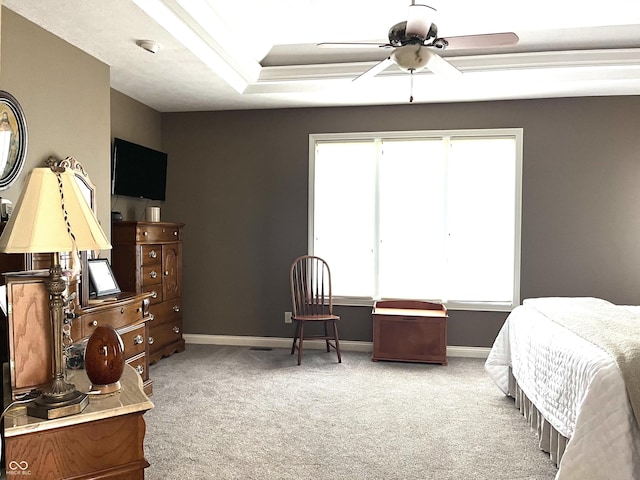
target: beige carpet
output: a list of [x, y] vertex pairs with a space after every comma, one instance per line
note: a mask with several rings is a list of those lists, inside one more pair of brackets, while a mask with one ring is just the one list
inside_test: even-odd
[[337, 363], [335, 353], [307, 349], [300, 367], [286, 349], [275, 349], [266, 351], [237, 347], [187, 345], [187, 351], [163, 360], [150, 368], [154, 384], [154, 408], [145, 415], [147, 426], [145, 453], [151, 465], [146, 474], [147, 480], [198, 479], [252, 479], [473, 480], [553, 479], [557, 470], [547, 456], [537, 448], [535, 436], [514, 406], [513, 400], [503, 396], [484, 372], [482, 360], [451, 358], [448, 366], [371, 361], [369, 354], [344, 352], [342, 365]]

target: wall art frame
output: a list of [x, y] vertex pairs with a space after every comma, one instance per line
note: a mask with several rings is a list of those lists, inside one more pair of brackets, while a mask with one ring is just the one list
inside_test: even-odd
[[0, 90], [0, 191], [9, 188], [16, 180], [23, 169], [26, 157], [28, 141], [27, 125], [23, 109], [15, 97], [6, 91]]

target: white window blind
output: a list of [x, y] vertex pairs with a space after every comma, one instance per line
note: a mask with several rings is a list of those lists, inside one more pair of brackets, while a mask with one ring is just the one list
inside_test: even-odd
[[519, 302], [520, 217], [522, 129], [501, 130], [310, 135], [310, 181], [309, 250], [329, 262], [332, 273], [334, 298], [341, 303], [367, 303], [377, 299], [415, 299], [445, 302], [452, 308], [510, 309]]

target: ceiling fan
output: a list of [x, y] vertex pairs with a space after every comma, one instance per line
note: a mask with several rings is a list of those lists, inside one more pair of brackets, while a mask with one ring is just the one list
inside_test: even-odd
[[[515, 45], [519, 39], [515, 33], [511, 32], [449, 37], [438, 37], [437, 27], [434, 23], [436, 10], [428, 5], [417, 4], [412, 0], [409, 10], [407, 20], [396, 24], [391, 27], [388, 34], [389, 42], [383, 44], [377, 43], [357, 42], [353, 43], [331, 42], [318, 43], [318, 46], [332, 48], [394, 48], [389, 56], [358, 76], [354, 80], [375, 76], [394, 63], [401, 69], [411, 74], [411, 89], [413, 92], [413, 73], [427, 68], [434, 73], [451, 78], [460, 77], [463, 73], [436, 52], [446, 49], [457, 49], [488, 48]], [[412, 93], [409, 102], [413, 101]]]

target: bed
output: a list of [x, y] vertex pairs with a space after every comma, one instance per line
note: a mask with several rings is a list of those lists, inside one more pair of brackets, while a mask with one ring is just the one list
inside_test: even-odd
[[[506, 394], [515, 398], [516, 404], [538, 435], [540, 446], [558, 466], [556, 480], [588, 480], [593, 479], [640, 480], [640, 345], [640, 307], [615, 305], [598, 298], [556, 298], [527, 299], [511, 312], [495, 341], [485, 364], [486, 369], [499, 388]], [[623, 355], [616, 349], [618, 344], [622, 345]]]

